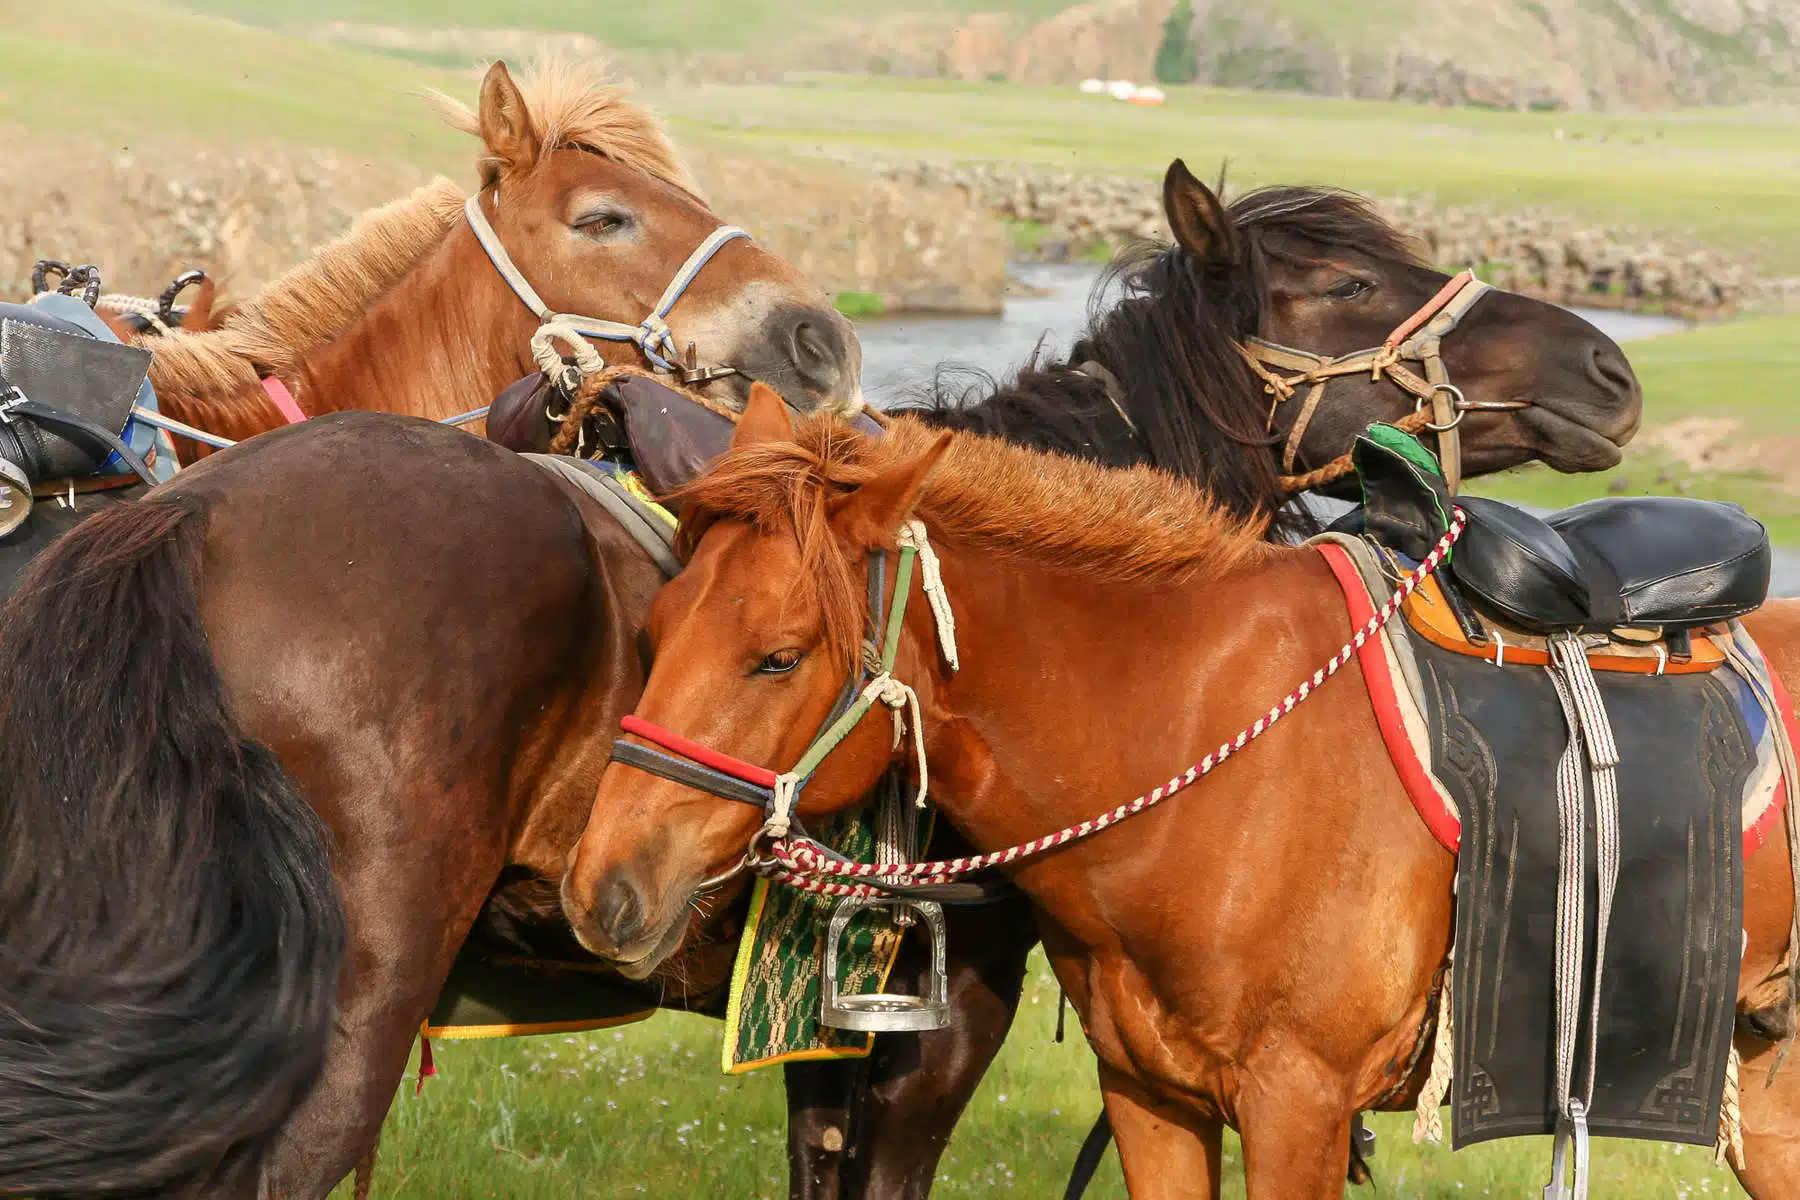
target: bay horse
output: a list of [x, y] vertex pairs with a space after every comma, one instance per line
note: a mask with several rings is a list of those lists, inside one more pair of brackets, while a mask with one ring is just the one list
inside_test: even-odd
[[[250, 1103], [244, 1073], [217, 1072], [218, 1092], [189, 1089], [177, 1107], [122, 1098], [114, 1127], [88, 1138], [116, 1149], [108, 1167], [153, 1148], [161, 1181], [188, 1174], [223, 1195], [255, 1173], [256, 1149], [272, 1145], [265, 1175], [274, 1194], [321, 1195], [361, 1157], [378, 1129], [415, 1032], [457, 950], [478, 918], [503, 936], [553, 944], [568, 934], [556, 898], [566, 855], [585, 821], [611, 727], [638, 695], [637, 631], [659, 577], [653, 564], [590, 502], [506, 456], [485, 457], [452, 432], [410, 422], [344, 415], [245, 446], [164, 488], [141, 517], [122, 512], [76, 534], [43, 562], [15, 608], [20, 631], [62, 621], [102, 621], [112, 642], [58, 624], [53, 638], [83, 660], [22, 665], [64, 680], [97, 679], [149, 621], [199, 622], [207, 642], [180, 641], [152, 654], [145, 678], [67, 688], [69, 701], [105, 687], [136, 695], [139, 709], [188, 713], [160, 688], [228, 696], [231, 728], [198, 721], [193, 738], [249, 737], [269, 746], [333, 835], [335, 879], [349, 916], [350, 953], [324, 1076], [310, 1089], [275, 1074]], [[29, 825], [39, 806], [22, 778], [5, 853], [21, 857], [91, 847], [101, 831], [163, 816], [95, 813], [95, 824], [45, 835]], [[42, 1093], [33, 1094], [41, 1118], [0, 1141], [0, 1181], [10, 1185], [68, 1120]], [[202, 1013], [247, 1015], [254, 1031], [269, 988], [296, 977], [221, 982], [200, 969]], [[148, 1052], [156, 1038], [126, 1037], [100, 1044], [57, 1043], [64, 1066], [116, 1069], [122, 1051], [147, 1083], [157, 1076], [129, 1055]], [[0, 743], [16, 737], [21, 755], [50, 727], [79, 737], [80, 712], [33, 710], [0, 716]], [[154, 1062], [186, 1083], [220, 1046], [196, 1037]], [[169, 1114], [204, 1144], [127, 1136], [148, 1113]], [[948, 1124], [882, 1176], [913, 1188], [919, 1156], [934, 1163]], [[1241, 376], [1231, 417], [1260, 421], [1266, 400], [1254, 375]], [[548, 585], [584, 580], [580, 612], [559, 609], [534, 588], [540, 573]], [[54, 904], [45, 874], [19, 869], [6, 896]], [[1169, 328], [1180, 330], [1215, 292], [1182, 284]], [[296, 1061], [316, 1062], [317, 1025], [281, 1027]], [[109, 760], [106, 743], [91, 758], [64, 764], [61, 796], [91, 793], [73, 775]], [[76, 1191], [93, 1168], [78, 1148], [60, 1166], [59, 1190]], [[272, 646], [261, 633], [265, 601], [300, 623]], [[83, 876], [93, 887], [149, 888], [157, 869], [148, 859], [126, 880]], [[39, 1062], [0, 1063], [0, 1086], [26, 1086]], [[1191, 343], [1146, 321], [1146, 346], [1189, 350]], [[1228, 272], [1199, 259], [1173, 277], [1222, 281]], [[529, 630], [548, 619], [560, 637], [541, 654]], [[224, 1146], [242, 1150], [229, 1178], [208, 1155]], [[29, 981], [13, 980], [12, 1012], [31, 1012]], [[154, 721], [140, 736], [159, 751], [175, 731]], [[1195, 403], [1178, 381], [1157, 393], [1164, 403]], [[284, 531], [282, 509], [307, 513], [304, 529]], [[309, 856], [299, 851], [278, 866], [303, 875]], [[809, 1170], [796, 1170], [797, 1189], [827, 1185]], [[975, 1079], [993, 1050], [974, 1038]], [[897, 1132], [869, 1152], [878, 1161], [903, 1140]], [[458, 647], [453, 666], [432, 659], [438, 645]], [[361, 569], [347, 588], [336, 581], [344, 563]], [[103, 566], [141, 565], [113, 582]], [[222, 1023], [233, 1047], [255, 1040]], [[195, 613], [181, 595], [203, 581]], [[1559, 386], [1554, 365], [1539, 383], [1548, 392]], [[0, 937], [10, 951], [28, 924]], [[151, 922], [170, 914], [143, 907], [136, 914]], [[1529, 324], [1491, 333], [1530, 337]], [[155, 809], [169, 798], [125, 797]], [[116, 930], [124, 948], [143, 930]], [[87, 585], [113, 599], [89, 604]], [[187, 1030], [209, 1027], [188, 1010]], [[1195, 436], [1218, 436], [1200, 419]], [[966, 1076], [947, 1071], [953, 1092]]]
[[[479, 409], [510, 383], [538, 369], [529, 344], [541, 321], [520, 290], [521, 283], [551, 311], [631, 329], [643, 325], [667, 339], [596, 340], [605, 362], [644, 362], [644, 341], [664, 360], [682, 361], [692, 346], [702, 362], [735, 369], [701, 386], [715, 401], [740, 409], [752, 379], [775, 386], [797, 409], [853, 413], [861, 408], [861, 351], [852, 326], [798, 270], [745, 236], [734, 236], [701, 200], [698, 187], [660, 125], [620, 87], [607, 85], [597, 64], [550, 58], [514, 78], [502, 61], [488, 68], [475, 109], [440, 94], [433, 101], [451, 125], [480, 139], [480, 187], [473, 202], [443, 177], [359, 218], [350, 230], [241, 304], [215, 331], [156, 342], [151, 377], [166, 415], [235, 442], [289, 422], [263, 380], [276, 379], [303, 416], [363, 407], [441, 419]], [[210, 451], [185, 439], [177, 440], [184, 464]], [[472, 218], [492, 229], [489, 247], [478, 236]]]
[[[1029, 896], [1052, 965], [1099, 1060], [1099, 1079], [1133, 1197], [1217, 1197], [1224, 1124], [1240, 1131], [1250, 1198], [1341, 1196], [1353, 1113], [1414, 1100], [1424, 1075], [1408, 1051], [1424, 1036], [1435, 978], [1450, 944], [1454, 864], [1421, 822], [1389, 757], [1354, 665], [1322, 687], [1316, 674], [1352, 633], [1341, 590], [1320, 554], [1266, 542], [1263, 523], [1234, 518], [1191, 483], [1144, 469], [1114, 471], [896, 418], [878, 440], [814, 419], [798, 427], [771, 395], [756, 396], [728, 455], [682, 493], [688, 563], [656, 599], [647, 628], [653, 665], [626, 735], [746, 779], [759, 771], [776, 779], [771, 809], [732, 802], [619, 762], [608, 766], [563, 886], [565, 910], [585, 946], [636, 971], [653, 970], [682, 940], [695, 887], [750, 865], [780, 868], [785, 771], [815, 740], [860, 661], [865, 629], [890, 629], [876, 680], [902, 681], [940, 812], [980, 851], [1051, 837], [1055, 851], [1002, 868]], [[1800, 1196], [1800, 1076], [1766, 1072], [1777, 1047], [1739, 1028], [1745, 1154], [1733, 1167], [1753, 1197]], [[856, 802], [914, 741], [854, 710], [825, 758], [812, 757], [793, 815], [813, 821]], [[1772, 846], [1746, 863], [1741, 1007], [1781, 986], [1794, 900], [1788, 854]], [[1309, 677], [1311, 698], [1193, 791], [1086, 840], [1055, 836], [1154, 786], [1234, 736]], [[903, 566], [884, 605], [903, 619], [885, 626], [865, 601], [864, 565], [902, 545], [933, 547], [954, 621], [922, 602], [900, 610]], [[1800, 604], [1775, 600], [1746, 624], [1779, 671], [1800, 672]]]

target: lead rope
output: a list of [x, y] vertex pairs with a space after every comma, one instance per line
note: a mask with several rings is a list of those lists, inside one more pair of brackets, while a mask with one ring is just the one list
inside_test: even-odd
[[[822, 877], [879, 879], [887, 883], [942, 883], [989, 868], [1010, 864], [1090, 836], [1151, 808], [1195, 783], [1276, 723], [1343, 667], [1399, 610], [1402, 603], [1442, 564], [1466, 526], [1467, 514], [1456, 508], [1449, 529], [1383, 605], [1327, 663], [1243, 731], [1182, 773], [1156, 788], [1091, 819], [1019, 845], [974, 857], [910, 863], [892, 867], [839, 860], [807, 840], [790, 843], [785, 839], [794, 788], [847, 732], [843, 720], [820, 738], [788, 777], [776, 776], [774, 808], [763, 834], [774, 835], [778, 819], [782, 834], [770, 838], [769, 858], [758, 861], [758, 870], [799, 889], [822, 895], [871, 897], [883, 894], [881, 888], [861, 884], [832, 882]], [[903, 555], [896, 595], [907, 585], [910, 563]], [[888, 640], [890, 646], [898, 640], [899, 622], [890, 622]], [[884, 662], [891, 668], [892, 652], [884, 649]], [[939, 626], [939, 638], [947, 636], [943, 625]]]

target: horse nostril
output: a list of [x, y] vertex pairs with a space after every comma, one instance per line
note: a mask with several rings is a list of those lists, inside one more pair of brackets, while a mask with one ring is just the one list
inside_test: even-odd
[[1598, 385], [1629, 396], [1638, 389], [1638, 381], [1622, 351], [1610, 344], [1598, 344], [1590, 350], [1589, 373]]
[[608, 932], [615, 947], [628, 945], [638, 937], [644, 927], [644, 908], [637, 890], [622, 878], [614, 878], [598, 886], [595, 896], [594, 913], [601, 928]]
[[791, 357], [793, 368], [800, 381], [810, 389], [823, 394], [831, 394], [840, 382], [844, 354], [840, 335], [831, 327], [803, 317], [794, 324], [789, 335]]

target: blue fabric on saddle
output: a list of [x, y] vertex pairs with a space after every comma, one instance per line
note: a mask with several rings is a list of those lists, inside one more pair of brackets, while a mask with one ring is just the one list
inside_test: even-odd
[[[172, 441], [167, 433], [133, 417], [127, 421], [119, 437], [148, 463], [159, 482], [165, 482], [174, 475], [178, 465]], [[49, 315], [77, 326], [98, 340], [120, 345], [120, 340], [98, 315], [77, 297], [51, 292], [34, 297], [31, 305]], [[138, 391], [136, 406], [155, 412], [160, 412], [154, 387], [146, 375]], [[129, 473], [132, 469], [114, 452], [95, 474], [110, 475]]]

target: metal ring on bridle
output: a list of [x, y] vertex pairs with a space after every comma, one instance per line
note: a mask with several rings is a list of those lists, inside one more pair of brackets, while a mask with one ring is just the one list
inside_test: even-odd
[[[1431, 384], [1431, 391], [1435, 393], [1441, 391], [1450, 393], [1454, 400], [1455, 418], [1446, 424], [1438, 424], [1426, 421], [1425, 428], [1435, 432], [1446, 432], [1457, 428], [1469, 410], [1468, 402], [1460, 389], [1456, 385], [1448, 383]], [[1415, 402], [1415, 412], [1420, 411], [1426, 403], [1422, 397]]]

